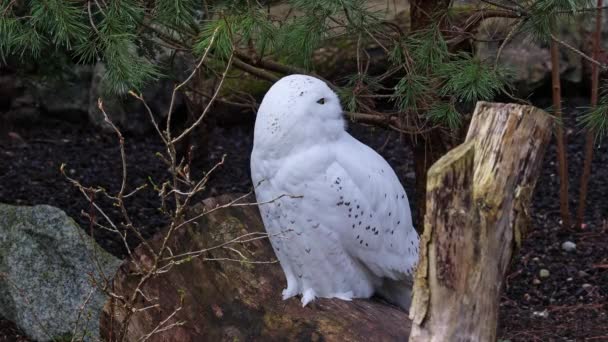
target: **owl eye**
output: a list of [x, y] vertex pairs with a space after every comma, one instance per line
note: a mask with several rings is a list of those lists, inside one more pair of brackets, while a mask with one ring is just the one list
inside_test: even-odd
[[325, 104], [325, 100], [326, 102], [325, 98], [321, 98], [315, 102], [319, 103], [317, 104]]

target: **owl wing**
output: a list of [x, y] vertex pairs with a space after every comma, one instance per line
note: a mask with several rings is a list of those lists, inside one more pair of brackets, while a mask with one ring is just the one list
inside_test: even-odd
[[411, 277], [418, 258], [418, 236], [412, 224], [410, 209], [406, 193], [390, 165], [376, 152], [347, 134], [343, 138], [329, 146], [311, 148], [309, 152], [287, 161], [273, 179], [277, 193], [301, 195], [298, 206], [298, 210], [301, 217], [318, 222], [324, 227], [333, 231], [347, 253], [371, 271], [374, 275], [398, 280]]

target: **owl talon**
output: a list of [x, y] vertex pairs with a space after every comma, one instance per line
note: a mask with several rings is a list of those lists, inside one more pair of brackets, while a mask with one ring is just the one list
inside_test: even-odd
[[297, 295], [297, 291], [288, 287], [282, 291], [282, 299], [285, 300], [286, 300]]
[[301, 301], [303, 307], [304, 307], [309, 303], [315, 299], [316, 297], [315, 291], [312, 289], [308, 289], [304, 291]]

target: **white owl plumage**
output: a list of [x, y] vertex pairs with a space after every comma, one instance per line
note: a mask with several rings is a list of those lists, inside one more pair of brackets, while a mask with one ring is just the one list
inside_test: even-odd
[[269, 89], [258, 110], [254, 134], [254, 145], [251, 157], [251, 171], [261, 215], [270, 240], [287, 280], [287, 287], [283, 292], [283, 300], [301, 294], [303, 306], [318, 297], [344, 299], [367, 298], [376, 293], [405, 309], [409, 308], [413, 275], [418, 258], [419, 237], [413, 226], [407, 196], [394, 171], [381, 156], [346, 132], [342, 109], [337, 95], [321, 80], [306, 75], [292, 75], [280, 79]]

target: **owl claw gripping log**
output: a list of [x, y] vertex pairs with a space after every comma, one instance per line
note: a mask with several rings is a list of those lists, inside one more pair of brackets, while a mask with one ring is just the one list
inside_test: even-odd
[[287, 279], [287, 287], [283, 292], [283, 300], [301, 294], [303, 306], [318, 297], [348, 299], [355, 298], [367, 298], [376, 293], [405, 309], [409, 308], [413, 274], [418, 257], [418, 235], [413, 227], [407, 196], [394, 171], [382, 157], [347, 133], [338, 97], [322, 80], [303, 75], [293, 75], [282, 78], [272, 86], [261, 103], [255, 125], [254, 146], [251, 158], [251, 171], [254, 184], [259, 184], [255, 191], [261, 214], [272, 245]]

